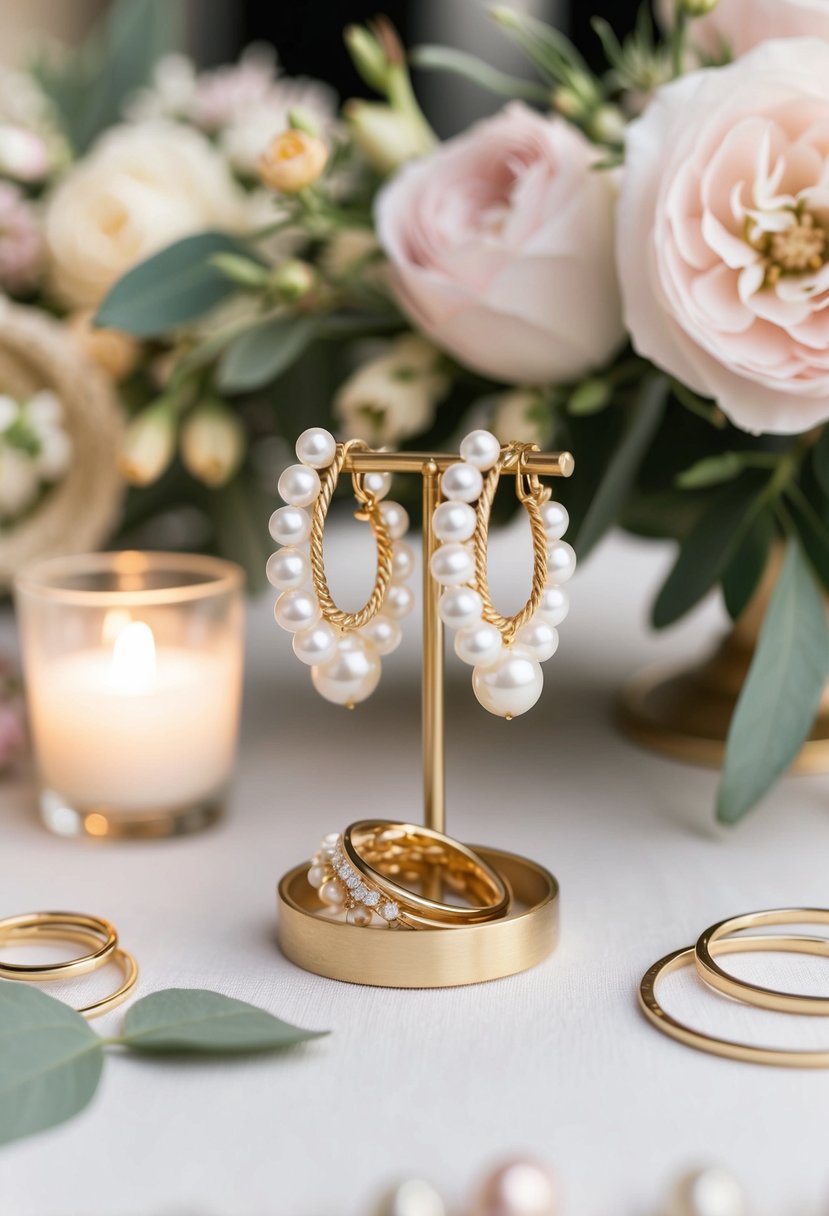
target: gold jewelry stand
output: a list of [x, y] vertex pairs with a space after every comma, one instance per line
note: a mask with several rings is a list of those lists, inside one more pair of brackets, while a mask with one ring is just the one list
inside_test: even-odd
[[[278, 941], [284, 956], [304, 969], [332, 979], [384, 987], [448, 987], [491, 980], [526, 970], [549, 956], [558, 938], [558, 885], [552, 874], [532, 861], [504, 852], [475, 846], [483, 859], [500, 871], [512, 886], [516, 905], [508, 916], [487, 923], [421, 932], [400, 932], [386, 928], [372, 929], [336, 921], [307, 881], [308, 861], [288, 872], [278, 885]], [[351, 449], [342, 467], [348, 472], [416, 473], [422, 477], [423, 637], [422, 719], [425, 826], [440, 832], [445, 832], [444, 672], [443, 626], [438, 611], [441, 588], [430, 574], [430, 561], [438, 543], [432, 529], [433, 513], [440, 500], [440, 480], [443, 470], [460, 459], [455, 455], [410, 452], [392, 453]], [[570, 477], [575, 466], [571, 453], [521, 453], [520, 471], [529, 474]]]

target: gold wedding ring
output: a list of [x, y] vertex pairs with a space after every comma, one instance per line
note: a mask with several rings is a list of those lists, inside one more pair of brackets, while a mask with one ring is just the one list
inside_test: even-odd
[[[705, 931], [696, 942], [695, 961], [698, 973], [707, 984], [728, 997], [765, 1009], [796, 1014], [829, 1015], [829, 997], [812, 996], [788, 993], [766, 988], [738, 978], [730, 974], [715, 962], [713, 955], [717, 953], [717, 944], [739, 931], [757, 927], [812, 923], [829, 925], [829, 910], [812, 908], [787, 908], [751, 913], [723, 920]], [[824, 951], [806, 951], [820, 954]]]

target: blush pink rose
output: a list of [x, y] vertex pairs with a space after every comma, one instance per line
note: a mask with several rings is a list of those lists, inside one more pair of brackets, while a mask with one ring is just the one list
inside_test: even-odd
[[613, 181], [608, 173], [595, 170], [596, 150], [563, 120], [546, 118], [517, 103], [402, 169], [381, 191], [376, 206], [377, 233], [390, 262], [392, 285], [399, 302], [414, 324], [442, 348], [472, 369], [500, 381], [527, 384], [570, 381], [603, 364], [624, 339], [612, 251]]
[[[719, 0], [717, 7], [711, 14], [695, 22], [691, 29], [691, 42], [709, 53], [718, 54], [725, 45], [736, 58], [764, 41], [781, 38], [814, 36], [829, 40], [829, 0]], [[663, 7], [669, 13], [675, 5], [675, 0], [664, 0]]]
[[714, 398], [734, 423], [749, 432], [799, 433], [829, 418], [829, 43], [808, 39], [766, 42], [728, 67], [695, 72], [660, 89], [643, 116], [629, 127], [625, 172], [619, 201], [617, 255], [627, 324], [635, 349], [696, 391]]

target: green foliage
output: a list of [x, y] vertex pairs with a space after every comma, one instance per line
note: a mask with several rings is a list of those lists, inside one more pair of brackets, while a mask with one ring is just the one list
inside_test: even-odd
[[732, 825], [748, 812], [791, 764], [810, 731], [829, 672], [829, 636], [824, 599], [799, 544], [792, 539], [763, 624], [751, 667], [741, 691], [728, 733], [723, 773], [717, 803], [718, 820]]
[[205, 232], [181, 239], [140, 263], [128, 272], [113, 286], [101, 305], [95, 320], [97, 325], [118, 329], [139, 337], [161, 336], [203, 315], [237, 291], [236, 285], [211, 261], [216, 254], [243, 254], [248, 251], [238, 239], [220, 232]]
[[208, 990], [190, 989], [169, 989], [147, 996], [133, 1005], [126, 1015], [120, 1042], [134, 1051], [146, 1053], [171, 1053], [176, 1052], [218, 1054], [272, 1051], [322, 1036], [317, 1033], [305, 1031], [281, 1021], [265, 1011], [247, 1003]]
[[824, 494], [829, 496], [829, 426], [824, 428], [816, 445], [813, 452], [813, 468], [819, 484]]
[[425, 45], [414, 48], [408, 55], [412, 67], [429, 70], [445, 71], [472, 81], [493, 94], [508, 98], [528, 100], [550, 105], [550, 89], [535, 82], [513, 77], [494, 68], [488, 63], [469, 53], [452, 47]]
[[264, 320], [247, 329], [229, 344], [220, 361], [216, 380], [220, 389], [226, 392], [244, 392], [265, 386], [276, 379], [295, 362], [313, 340], [319, 326], [315, 317], [286, 317], [282, 316]]
[[774, 515], [770, 508], [763, 508], [749, 525], [737, 543], [722, 572], [721, 581], [725, 604], [731, 618], [736, 621], [742, 614], [757, 590], [768, 563], [772, 545], [776, 535]]

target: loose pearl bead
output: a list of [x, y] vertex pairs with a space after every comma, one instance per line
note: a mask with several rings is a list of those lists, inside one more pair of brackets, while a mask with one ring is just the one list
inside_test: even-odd
[[444, 624], [453, 629], [458, 629], [472, 624], [481, 619], [483, 608], [483, 602], [478, 592], [471, 588], [462, 586], [448, 588], [442, 593], [439, 603], [439, 614]]
[[548, 585], [544, 590], [535, 615], [544, 620], [550, 625], [556, 627], [564, 621], [569, 611], [569, 596], [567, 590], [561, 587]]
[[555, 1181], [543, 1167], [533, 1162], [517, 1160], [502, 1166], [486, 1178], [473, 1203], [469, 1216], [556, 1216], [557, 1209]]
[[667, 1216], [745, 1216], [747, 1205], [740, 1186], [732, 1176], [720, 1168], [710, 1168], [694, 1172], [681, 1179], [670, 1196], [667, 1209]]
[[307, 878], [308, 882], [313, 888], [318, 889], [324, 884], [325, 878], [325, 871], [323, 867], [318, 865], [312, 865], [307, 872]]
[[558, 540], [564, 535], [569, 525], [569, 515], [565, 507], [561, 503], [551, 500], [541, 506], [541, 517], [546, 534], [550, 540]]
[[380, 613], [373, 618], [370, 622], [361, 628], [360, 633], [375, 649], [382, 656], [390, 654], [398, 647], [402, 639], [402, 629], [396, 620], [387, 615]]
[[385, 1196], [376, 1211], [375, 1216], [447, 1216], [447, 1210], [443, 1200], [439, 1194], [428, 1182], [418, 1179], [410, 1179], [401, 1183]]
[[465, 437], [460, 446], [460, 454], [462, 459], [482, 471], [486, 471], [492, 468], [498, 459], [501, 449], [500, 441], [491, 432], [480, 429], [472, 432]]
[[365, 474], [363, 478], [363, 485], [366, 491], [372, 494], [377, 501], [379, 501], [386, 497], [390, 490], [392, 482], [392, 476], [388, 473], [376, 473], [371, 473]]
[[310, 575], [310, 563], [307, 555], [299, 549], [291, 547], [286, 547], [272, 554], [268, 560], [266, 568], [267, 577], [272, 586], [282, 591], [290, 590], [301, 587], [306, 582]]
[[448, 586], [465, 584], [473, 578], [475, 570], [474, 558], [470, 550], [462, 544], [448, 544], [440, 547], [432, 556], [430, 563], [430, 568], [432, 575], [438, 583]]
[[339, 833], [335, 832], [325, 834], [321, 841], [321, 850], [324, 851], [331, 850], [332, 852], [336, 850], [339, 844], [340, 838]]
[[520, 628], [516, 635], [516, 642], [530, 651], [540, 663], [546, 662], [555, 654], [559, 643], [559, 637], [556, 629], [542, 618], [534, 617]]
[[475, 531], [476, 521], [475, 511], [469, 504], [462, 502], [447, 501], [440, 504], [434, 511], [432, 524], [434, 533], [438, 540], [447, 543], [461, 543], [470, 539]]
[[321, 620], [314, 625], [307, 629], [294, 633], [292, 647], [295, 655], [303, 663], [310, 666], [317, 665], [328, 661], [335, 656], [338, 635], [334, 628], [326, 621]]
[[373, 914], [371, 910], [361, 905], [358, 905], [348, 910], [346, 917], [346, 921], [350, 924], [361, 927], [368, 927], [373, 919]]
[[298, 507], [306, 507], [312, 504], [320, 492], [320, 480], [317, 471], [302, 464], [296, 464], [285, 469], [279, 479], [277, 488], [280, 495], [288, 504]]
[[383, 501], [380, 506], [380, 511], [392, 540], [400, 540], [409, 529], [409, 516], [404, 507], [395, 501]]
[[274, 511], [270, 518], [269, 525], [270, 534], [277, 543], [284, 545], [295, 545], [303, 543], [309, 539], [311, 527], [311, 519], [307, 512], [298, 507], [286, 506]]
[[404, 584], [392, 584], [388, 589], [383, 605], [385, 614], [397, 620], [407, 617], [414, 610], [415, 598], [411, 588]]
[[293, 633], [306, 630], [320, 621], [321, 613], [318, 601], [312, 593], [299, 589], [283, 592], [276, 602], [274, 613], [277, 623], [285, 630]]
[[414, 549], [404, 542], [396, 542], [392, 550], [392, 580], [398, 582], [405, 581], [413, 573], [415, 562]]
[[333, 880], [329, 880], [319, 889], [319, 897], [322, 902], [330, 906], [337, 907], [342, 905], [345, 901], [345, 894], [340, 884]]
[[361, 637], [352, 632], [344, 634], [338, 641], [335, 656], [327, 662], [312, 668], [312, 681], [318, 692], [327, 700], [335, 704], [348, 705], [359, 703], [371, 695], [379, 682], [381, 671], [381, 661], [375, 650], [367, 646]]
[[516, 717], [528, 711], [539, 699], [543, 686], [543, 675], [539, 662], [530, 652], [519, 646], [514, 645], [503, 650], [492, 666], [476, 666], [473, 671], [473, 689], [480, 704], [491, 713], [503, 717]]
[[557, 586], [568, 581], [573, 576], [576, 566], [576, 553], [567, 541], [559, 540], [552, 543], [548, 551], [548, 561], [547, 584]]
[[464, 662], [474, 667], [477, 665], [487, 667], [496, 661], [502, 648], [502, 640], [499, 630], [493, 625], [482, 620], [480, 622], [463, 627], [456, 635], [454, 646], [457, 656]]
[[471, 503], [479, 498], [483, 487], [483, 480], [481, 472], [474, 465], [463, 462], [448, 466], [441, 479], [441, 488], [444, 497], [452, 501]]
[[315, 427], [305, 430], [299, 437], [296, 444], [296, 455], [302, 463], [315, 469], [327, 468], [333, 463], [336, 453], [336, 442], [332, 434], [324, 428]]

